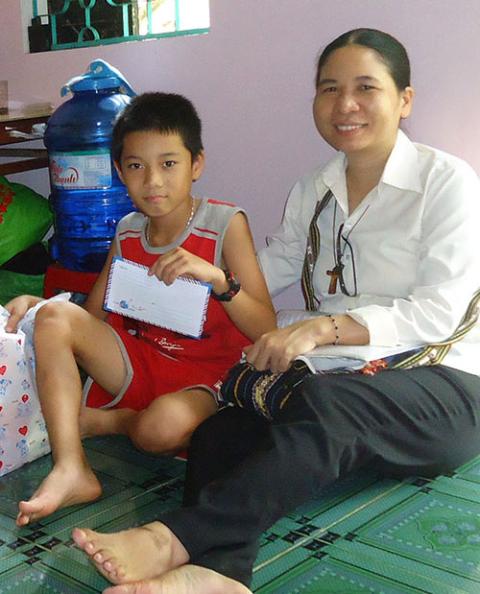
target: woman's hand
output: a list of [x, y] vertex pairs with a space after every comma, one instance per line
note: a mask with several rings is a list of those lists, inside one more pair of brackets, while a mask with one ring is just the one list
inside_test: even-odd
[[247, 356], [247, 361], [253, 365], [259, 370], [264, 370], [268, 369], [274, 372], [282, 372], [287, 370], [294, 359], [299, 355], [307, 352], [322, 344], [335, 341], [334, 329], [329, 318], [322, 317], [297, 322], [287, 327], [278, 329], [263, 335], [252, 345], [245, 347], [244, 351]]
[[259, 371], [268, 369], [274, 372], [282, 372], [287, 370], [295, 358], [319, 346], [333, 344], [348, 344], [363, 345], [369, 343], [369, 333], [367, 328], [357, 322], [347, 314], [339, 314], [334, 316], [335, 324], [331, 317], [323, 315], [298, 322], [284, 328], [278, 329], [263, 335], [253, 344], [244, 348], [248, 362], [255, 366]]
[[15, 333], [17, 330], [18, 324], [25, 315], [27, 311], [41, 301], [43, 301], [41, 297], [27, 295], [23, 295], [13, 299], [6, 304], [5, 309], [11, 314], [6, 324], [5, 329], [6, 332]]
[[215, 292], [221, 293], [228, 289], [224, 274], [222, 270], [203, 259], [193, 254], [182, 248], [178, 247], [160, 256], [154, 264], [149, 268], [149, 275], [154, 275], [168, 285], [172, 284], [178, 277], [183, 275], [192, 277], [199, 281], [211, 283]]

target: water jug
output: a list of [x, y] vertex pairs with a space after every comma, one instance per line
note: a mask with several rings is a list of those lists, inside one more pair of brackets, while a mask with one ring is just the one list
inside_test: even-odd
[[50, 244], [51, 255], [65, 268], [76, 271], [89, 272], [100, 271], [105, 261], [119, 219], [134, 209], [126, 190], [115, 171], [110, 153], [112, 131], [115, 119], [135, 94], [118, 70], [99, 59], [92, 62], [85, 74], [72, 79], [61, 89], [61, 97], [71, 92], [73, 96], [57, 108], [50, 118], [45, 131], [44, 142], [48, 150], [51, 192], [50, 199], [54, 214], [54, 234]]

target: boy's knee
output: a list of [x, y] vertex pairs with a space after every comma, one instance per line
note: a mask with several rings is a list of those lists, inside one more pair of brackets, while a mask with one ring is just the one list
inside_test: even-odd
[[45, 323], [58, 323], [67, 320], [71, 317], [72, 309], [72, 303], [58, 301], [60, 302], [50, 302], [45, 304], [36, 312], [35, 321], [35, 327]]
[[44, 329], [45, 327], [58, 326], [65, 323], [67, 313], [66, 304], [62, 302], [50, 302], [42, 306], [36, 313], [34, 330], [37, 335], [38, 331]]
[[139, 449], [148, 453], [161, 454], [172, 454], [184, 448], [191, 434], [190, 430], [183, 430], [180, 422], [173, 418], [171, 414], [159, 415], [151, 415], [147, 409], [137, 414], [131, 425], [129, 432], [129, 436], [135, 446]]
[[42, 306], [36, 313], [34, 327], [34, 342], [36, 346], [54, 341], [65, 341], [70, 342], [76, 334], [76, 328], [80, 328], [82, 323], [79, 317], [77, 323], [76, 310], [77, 306], [71, 303], [65, 302], [50, 302]]

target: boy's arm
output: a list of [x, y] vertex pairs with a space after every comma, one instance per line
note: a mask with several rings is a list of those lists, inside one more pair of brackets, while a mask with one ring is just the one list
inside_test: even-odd
[[230, 270], [241, 284], [241, 290], [229, 301], [221, 301], [226, 312], [238, 328], [253, 341], [266, 332], [276, 328], [275, 314], [265, 281], [258, 264], [250, 231], [245, 215], [237, 213], [232, 218], [227, 229], [223, 243], [221, 268], [180, 247], [175, 248], [159, 257], [149, 269], [149, 274], [154, 275], [168, 285], [181, 275], [191, 276], [198, 280], [211, 283], [213, 290], [217, 295], [228, 291], [229, 286], [222, 268]]
[[105, 293], [111, 262], [116, 253], [115, 241], [113, 241], [109, 250], [106, 261], [93, 287], [90, 292], [84, 305], [84, 309], [97, 318], [101, 320], [105, 320], [107, 316], [107, 312], [103, 308]]
[[[225, 268], [233, 273], [241, 286], [241, 290], [228, 302], [222, 302], [228, 315], [240, 330], [253, 341], [276, 327], [276, 320], [274, 308], [264, 278], [257, 261], [253, 240], [246, 216], [242, 213], [237, 213], [231, 220], [224, 238], [222, 254]], [[223, 287], [214, 287], [215, 293], [221, 293], [228, 290], [228, 284], [225, 279]]]

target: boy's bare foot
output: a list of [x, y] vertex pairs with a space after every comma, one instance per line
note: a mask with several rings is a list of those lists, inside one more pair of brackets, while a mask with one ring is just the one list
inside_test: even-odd
[[101, 574], [114, 584], [121, 584], [155, 577], [169, 570], [188, 562], [189, 557], [187, 552], [180, 541], [165, 525], [158, 522], [153, 522], [137, 528], [110, 534], [100, 533], [84, 528], [75, 528], [72, 533], [73, 540], [89, 557]]
[[80, 434], [82, 439], [84, 438], [103, 435], [124, 434], [128, 434], [128, 428], [133, 418], [138, 413], [131, 409], [119, 409], [105, 410], [82, 406], [80, 410]]
[[16, 524], [21, 527], [51, 514], [62, 507], [92, 501], [98, 498], [101, 494], [101, 485], [92, 470], [85, 464], [80, 467], [72, 465], [62, 466], [55, 465], [50, 473], [28, 501], [20, 501], [19, 506], [19, 512], [16, 519]]
[[215, 572], [209, 569], [193, 565], [185, 565], [168, 572], [161, 576], [154, 579], [107, 588], [103, 594], [252, 594], [250, 590], [240, 583]]

